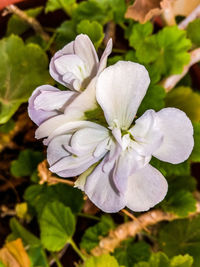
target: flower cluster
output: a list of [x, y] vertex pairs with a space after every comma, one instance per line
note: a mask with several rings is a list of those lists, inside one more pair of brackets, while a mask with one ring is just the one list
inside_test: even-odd
[[[145, 211], [162, 201], [167, 192], [168, 185], [162, 174], [149, 163], [153, 156], [163, 161], [175, 164], [182, 162], [188, 158], [193, 148], [193, 128], [191, 122], [184, 112], [175, 108], [165, 108], [157, 112], [148, 109], [140, 118], [135, 119], [138, 108], [145, 95], [150, 82], [147, 70], [140, 64], [127, 61], [121, 61], [111, 66], [106, 68], [107, 59], [112, 49], [112, 41], [109, 41], [100, 61], [99, 61], [93, 45], [87, 35], [79, 35], [75, 40], [56, 53], [50, 63], [50, 74], [58, 82], [71, 90], [62, 91], [49, 85], [39, 86], [33, 93], [29, 101], [29, 114], [32, 120], [39, 126], [36, 132], [36, 138], [45, 138], [44, 143], [47, 147], [47, 158], [51, 171], [65, 178], [76, 176], [87, 171], [87, 175], [82, 175], [76, 182], [76, 186], [85, 192], [91, 201], [105, 212], [116, 212], [126, 206], [134, 211]], [[85, 115], [86, 111], [97, 108], [103, 111], [106, 123], [102, 125], [88, 120]]]

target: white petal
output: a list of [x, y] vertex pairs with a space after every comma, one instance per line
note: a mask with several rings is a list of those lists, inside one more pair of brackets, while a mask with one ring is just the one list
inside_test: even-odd
[[107, 159], [107, 155], [104, 159], [94, 170], [88, 177], [84, 188], [85, 192], [91, 201], [98, 207], [105, 212], [110, 212], [108, 213], [117, 212], [122, 209], [125, 205], [125, 201], [124, 196], [119, 194], [112, 181], [111, 172], [105, 173], [102, 168], [104, 164]]
[[[72, 147], [74, 149], [78, 151], [83, 151], [83, 153], [86, 153], [88, 151], [92, 151], [94, 152], [99, 143], [100, 143], [109, 137], [109, 133], [107, 129], [103, 127], [101, 128], [97, 127], [99, 128], [84, 128], [77, 131], [75, 132], [77, 133], [73, 134], [70, 144]], [[104, 146], [103, 153], [104, 153], [106, 147], [106, 143]]]
[[[50, 74], [54, 80], [55, 79], [58, 82], [64, 85], [64, 86], [66, 85], [63, 81], [62, 76], [60, 76], [60, 75], [57, 71], [55, 67], [54, 60], [63, 55], [70, 54], [74, 54], [74, 41], [71, 42], [65, 46], [62, 48], [64, 49], [62, 49], [55, 53], [55, 54], [51, 60], [50, 62], [49, 69]], [[69, 87], [69, 88], [73, 90], [73, 87]]]
[[127, 187], [127, 185], [128, 177], [138, 170], [139, 168], [143, 168], [144, 166], [145, 165], [143, 160], [140, 155], [132, 149], [127, 149], [121, 153], [116, 162], [115, 167], [113, 173], [113, 180], [117, 189], [122, 193], [124, 193]]
[[61, 90], [55, 91], [47, 91], [43, 90], [40, 95], [36, 98], [34, 102], [35, 104], [35, 108], [49, 111], [54, 110], [59, 110], [62, 108], [64, 109], [65, 106], [77, 96], [77, 94], [76, 92], [66, 91], [59, 91]]
[[94, 109], [96, 108], [95, 87], [95, 83], [96, 79], [94, 78], [89, 85], [85, 91], [84, 91], [80, 94], [67, 106], [65, 110], [65, 114], [60, 115], [50, 119], [46, 121], [42, 124], [40, 126], [36, 131], [36, 138], [40, 139], [50, 135], [54, 130], [67, 123], [67, 122], [79, 120], [84, 120], [85, 118], [85, 114], [84, 116], [85, 111]]
[[132, 143], [132, 147], [136, 152], [142, 156], [151, 156], [160, 146], [163, 141], [163, 133], [160, 129], [158, 121], [157, 114], [154, 110], [147, 110], [140, 118], [135, 121], [135, 125], [128, 131], [133, 135], [135, 141]]
[[49, 119], [40, 125], [37, 129], [35, 133], [35, 138], [40, 139], [48, 136], [56, 129], [61, 126], [65, 123], [69, 121], [71, 119], [63, 114], [60, 115], [56, 115], [58, 116]]
[[97, 100], [100, 105], [104, 111], [105, 116], [108, 123], [111, 127], [116, 127], [116, 122], [120, 128], [124, 129], [128, 129], [132, 122], [139, 106], [147, 90], [150, 81], [148, 73], [146, 69], [141, 64], [125, 61], [119, 61], [119, 62], [105, 69], [100, 75], [97, 81], [96, 90], [96, 94]]
[[41, 95], [43, 91], [50, 92], [54, 92], [54, 93], [59, 91], [58, 89], [52, 86], [48, 85], [44, 85], [36, 88], [33, 92], [30, 98], [29, 97], [28, 112], [29, 116], [33, 122], [34, 121], [37, 125], [39, 125], [49, 118], [53, 117], [59, 113], [57, 110], [52, 110], [48, 111], [43, 108], [43, 110], [40, 110], [36, 109], [35, 102], [36, 99]]
[[68, 151], [64, 148], [64, 145], [66, 145], [69, 143], [71, 136], [71, 134], [67, 134], [69, 135], [63, 135], [55, 137], [50, 143], [47, 149], [47, 160], [50, 166], [54, 164], [59, 160], [65, 157], [69, 156], [69, 155]]
[[52, 166], [51, 165], [50, 171], [57, 173], [59, 176], [66, 177], [71, 177], [79, 175], [85, 171], [92, 165], [101, 159], [99, 158], [95, 158], [91, 155], [93, 154], [86, 154], [86, 155], [79, 157], [72, 155], [65, 157], [61, 159]]
[[[76, 55], [64, 55], [58, 58], [54, 61], [55, 67], [57, 71], [60, 75], [64, 75], [63, 80], [67, 83], [65, 84], [70, 84], [70, 82], [74, 79], [80, 81], [80, 83], [83, 83], [84, 80], [90, 76], [90, 74], [87, 66], [81, 59], [81, 58]], [[70, 75], [66, 75], [69, 71]], [[73, 74], [74, 76], [71, 75]]]
[[148, 164], [143, 168], [139, 170], [135, 173], [130, 176], [128, 180], [128, 183], [126, 195], [126, 206], [130, 209], [137, 212], [147, 211], [158, 203], [163, 200], [167, 192], [168, 186], [166, 179], [163, 176], [159, 171], [150, 165]]
[[109, 39], [109, 40], [105, 49], [100, 60], [98, 71], [98, 75], [99, 74], [106, 68], [107, 63], [107, 59], [110, 54], [111, 54], [112, 50], [112, 39]]
[[163, 161], [169, 162], [175, 164], [180, 163], [184, 161], [188, 158], [192, 151], [194, 145], [193, 132], [193, 127], [191, 122], [184, 112], [178, 109], [174, 108], [165, 108], [157, 113], [159, 123], [159, 127], [164, 137], [163, 142], [159, 148], [152, 155]]
[[110, 137], [108, 137], [103, 140], [97, 145], [93, 154], [94, 157], [98, 157], [106, 150], [104, 149], [108, 149], [108, 145], [109, 143]]
[[95, 49], [90, 39], [87, 35], [83, 34], [81, 34], [76, 37], [74, 46], [75, 54], [79, 56], [84, 62], [86, 64], [87, 64], [89, 70], [90, 76], [92, 76], [96, 75], [97, 71], [98, 64], [99, 62], [97, 54]]
[[119, 156], [122, 150], [121, 146], [117, 143], [113, 142], [111, 138], [109, 141], [110, 145], [108, 145], [110, 151], [104, 162], [103, 167], [102, 166], [103, 171], [107, 173], [110, 172], [113, 167], [114, 165], [115, 167], [115, 163]]

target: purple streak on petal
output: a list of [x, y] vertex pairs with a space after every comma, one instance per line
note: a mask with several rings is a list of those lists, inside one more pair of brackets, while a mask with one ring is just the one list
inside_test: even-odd
[[103, 167], [106, 161], [108, 161], [109, 156], [109, 152], [102, 161], [87, 178], [86, 183], [84, 188], [86, 193], [91, 201], [98, 207], [105, 212], [114, 213], [112, 212], [117, 212], [123, 208], [124, 208], [125, 204], [125, 200], [124, 195], [120, 194], [119, 193], [117, 189], [115, 187], [112, 180], [112, 172], [114, 165], [112, 167], [110, 171], [105, 173], [103, 170]]
[[36, 98], [40, 95], [42, 91], [50, 91], [55, 92], [59, 91], [58, 89], [52, 86], [48, 85], [42, 85], [44, 86], [37, 87], [32, 94], [33, 95], [29, 98], [28, 107], [28, 112], [29, 116], [33, 122], [39, 125], [43, 122], [49, 118], [54, 116], [60, 113], [57, 111], [52, 111], [36, 110], [35, 107], [34, 102]]
[[[54, 80], [55, 79], [58, 82], [65, 86], [66, 85], [65, 82], [63, 82], [62, 76], [58, 73], [55, 67], [55, 63], [54, 63], [56, 59], [63, 55], [74, 54], [74, 41], [71, 42], [65, 46], [62, 48], [64, 49], [62, 49], [55, 53], [55, 54], [51, 60], [50, 62], [49, 69], [50, 74]], [[69, 88], [72, 89], [74, 88]]]
[[107, 63], [107, 59], [110, 54], [111, 54], [112, 50], [112, 39], [109, 39], [109, 40], [105, 49], [100, 60], [99, 67], [97, 75], [99, 75], [106, 67]]
[[72, 102], [77, 95], [77, 93], [69, 91], [61, 91], [58, 89], [52, 86], [48, 85], [44, 85], [37, 88], [29, 99], [28, 112], [30, 117], [38, 126], [48, 119], [53, 117], [62, 113], [68, 104]]

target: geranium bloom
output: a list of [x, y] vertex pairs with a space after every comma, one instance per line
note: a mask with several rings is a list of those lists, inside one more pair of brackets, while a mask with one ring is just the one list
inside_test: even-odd
[[93, 203], [105, 212], [116, 212], [126, 206], [134, 211], [145, 211], [157, 204], [164, 198], [167, 192], [167, 182], [161, 173], [149, 164], [152, 155], [160, 160], [176, 164], [186, 160], [189, 156], [193, 148], [193, 128], [191, 122], [184, 112], [175, 108], [165, 108], [156, 113], [154, 110], [147, 110], [141, 117], [134, 121], [135, 116], [139, 106], [147, 90], [150, 81], [148, 73], [142, 65], [136, 63], [120, 61], [118, 63], [105, 69], [97, 79], [96, 88], [96, 97], [98, 102], [104, 113], [107, 123], [107, 127], [88, 121], [79, 121], [67, 122], [52, 132], [46, 140], [48, 146], [47, 153], [47, 158], [50, 165], [50, 170], [63, 177], [70, 177], [78, 175], [82, 173], [95, 163], [98, 163], [84, 181], [78, 179], [77, 186], [85, 192]]
[[[40, 125], [45, 121], [57, 115], [64, 114], [67, 107], [78, 97], [78, 103], [83, 101], [79, 98], [81, 91], [89, 87], [89, 90], [94, 86], [94, 82], [91, 84], [92, 79], [100, 73], [106, 66], [108, 57], [112, 50], [112, 40], [110, 39], [100, 61], [100, 63], [94, 47], [91, 41], [87, 35], [79, 34], [76, 39], [57, 52], [50, 61], [50, 75], [58, 82], [70, 89], [71, 90], [62, 91], [50, 85], [44, 85], [36, 88], [29, 100], [29, 105], [28, 110], [30, 118], [38, 125]], [[84, 98], [90, 98], [90, 105], [94, 102], [94, 98], [92, 102], [92, 95], [88, 91], [88, 95], [84, 94]]]

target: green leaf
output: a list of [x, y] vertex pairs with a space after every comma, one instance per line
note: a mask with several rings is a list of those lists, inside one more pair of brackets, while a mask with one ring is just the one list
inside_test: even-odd
[[177, 164], [173, 164], [161, 161], [153, 157], [150, 163], [151, 163], [152, 167], [153, 166], [157, 169], [166, 177], [173, 175], [179, 176], [180, 175], [190, 175], [190, 165], [188, 161], [182, 162], [184, 163]]
[[191, 212], [195, 212], [196, 210], [196, 201], [191, 192], [189, 192], [186, 190], [180, 190], [182, 191], [175, 192], [175, 194], [168, 197], [162, 202], [161, 206], [165, 211], [174, 213], [175, 214], [181, 217], [186, 217]]
[[172, 212], [181, 217], [185, 217], [186, 216], [191, 212], [195, 212], [196, 208], [196, 201], [192, 193], [196, 188], [196, 179], [190, 176], [185, 176], [181, 175], [183, 176], [172, 176], [168, 177], [168, 184], [169, 184], [167, 196], [165, 198], [160, 204], [161, 208], [168, 212]]
[[151, 22], [147, 22], [144, 24], [139, 24], [141, 23], [133, 24], [132, 29], [130, 29], [130, 32], [128, 38], [129, 36], [129, 42], [130, 46], [131, 46], [136, 49], [140, 47], [144, 41], [146, 37], [150, 36], [152, 34], [153, 30], [153, 26]]
[[72, 41], [76, 38], [76, 25], [74, 21], [73, 20], [69, 20], [62, 23], [61, 26], [57, 28], [56, 32], [56, 36], [55, 40], [56, 46], [59, 50], [60, 49], [67, 44]]
[[82, 34], [87, 34], [90, 38], [94, 45], [97, 50], [103, 40], [104, 36], [103, 29], [102, 25], [96, 21], [91, 22], [88, 20], [82, 20], [77, 26], [77, 33], [79, 34], [84, 33]]
[[174, 267], [191, 267], [193, 263], [193, 258], [190, 256], [186, 254], [187, 255], [181, 255], [173, 257], [170, 264], [172, 264], [169, 266]]
[[150, 245], [143, 241], [138, 241], [140, 242], [134, 243], [131, 239], [130, 241], [126, 240], [128, 241], [123, 242], [119, 248], [115, 249], [114, 254], [115, 257], [119, 263], [119, 264], [124, 265], [128, 267], [132, 267], [135, 263], [142, 261], [146, 261], [149, 259], [150, 255]]
[[48, 60], [47, 56], [43, 50], [39, 46], [31, 44], [25, 46], [22, 40], [18, 36], [11, 35], [10, 37], [2, 39], [0, 42], [0, 59], [1, 57], [0, 66], [0, 124], [6, 123], [18, 108], [22, 102], [26, 102], [34, 89], [41, 84], [50, 83], [51, 81], [49, 74], [47, 70], [48, 64]]
[[30, 150], [32, 149], [25, 149], [27, 150], [20, 151], [20, 153], [17, 160], [12, 161], [11, 164], [11, 169], [10, 169], [13, 176], [17, 177], [26, 176], [30, 176], [34, 172], [37, 167], [37, 166], [43, 159], [43, 155], [41, 152]]
[[118, 263], [114, 257], [109, 255], [102, 255], [98, 257], [91, 257], [85, 261], [84, 267], [120, 267]]
[[107, 12], [112, 11], [112, 18], [111, 16], [110, 20], [114, 20], [116, 23], [120, 23], [124, 21], [124, 17], [126, 9], [126, 5], [125, 0], [96, 0], [101, 7]]
[[194, 21], [190, 22], [187, 28], [187, 35], [189, 39], [190, 37], [190, 39], [195, 45], [200, 46], [200, 29], [199, 31], [200, 27], [200, 18], [195, 19]]
[[41, 245], [41, 241], [34, 235], [21, 225], [16, 218], [12, 218], [10, 221], [10, 227], [12, 231], [12, 235], [8, 238], [8, 241], [10, 241], [14, 240], [18, 238], [21, 238], [25, 246], [29, 245], [33, 246], [37, 246]]
[[137, 112], [137, 116], [140, 117], [146, 110], [151, 109], [155, 109], [153, 110], [158, 111], [161, 109], [165, 107], [165, 103], [164, 99], [166, 94], [164, 88], [159, 85], [155, 85], [151, 84], [148, 89], [146, 94]]
[[194, 131], [194, 147], [191, 155], [189, 159], [190, 160], [193, 162], [200, 162], [200, 124], [199, 122], [195, 122], [193, 123]]
[[112, 12], [111, 8], [109, 11], [107, 8], [107, 6], [102, 5], [96, 1], [94, 0], [90, 0], [86, 1], [82, 1], [73, 12], [72, 15], [73, 19], [77, 21], [87, 20], [92, 21], [97, 21], [103, 25], [109, 21], [112, 17]]
[[152, 254], [150, 259], [149, 262], [141, 262], [137, 264], [134, 265], [134, 267], [170, 267], [170, 261], [166, 255], [164, 253], [160, 252], [161, 253]]
[[117, 56], [109, 57], [108, 60], [108, 66], [112, 65], [116, 63], [121, 60], [125, 60], [124, 59], [122, 55], [115, 55]]
[[141, 262], [137, 264], [134, 265], [134, 267], [191, 267], [193, 262], [193, 258], [187, 254], [182, 256], [182, 255], [177, 256], [173, 257], [170, 261], [169, 258], [164, 253], [160, 252], [159, 253], [153, 254], [152, 254], [150, 259], [149, 262]]
[[58, 184], [50, 186], [43, 184], [45, 185], [33, 185], [28, 187], [25, 192], [24, 198], [33, 212], [37, 212], [37, 215], [40, 217], [46, 204], [50, 203], [48, 202], [58, 201], [62, 202], [64, 205], [69, 206], [74, 213], [78, 213], [82, 209], [83, 201], [83, 196], [81, 191], [77, 189], [67, 185], [63, 184]]
[[25, 41], [26, 44], [31, 44], [29, 43], [35, 44], [39, 46], [43, 49], [45, 50], [47, 46], [47, 44], [45, 40], [39, 35], [35, 34], [37, 35], [33, 35], [27, 38]]
[[59, 9], [63, 9], [66, 13], [67, 14], [70, 16], [74, 8], [75, 9], [77, 5], [76, 2], [76, 0], [48, 0], [46, 5], [45, 10], [46, 13], [55, 11]]
[[42, 246], [33, 246], [28, 249], [28, 255], [31, 261], [32, 267], [40, 267], [38, 266], [45, 267], [49, 267], [49, 265], [47, 257], [45, 252]]
[[10, 119], [8, 122], [0, 126], [0, 133], [5, 133], [3, 134], [9, 133], [12, 129], [13, 131], [13, 129], [15, 125], [15, 123], [13, 119]]
[[177, 74], [182, 72], [183, 66], [189, 62], [190, 58], [188, 51], [191, 46], [190, 40], [186, 38], [186, 33], [184, 30], [180, 30], [177, 26], [165, 27], [156, 34], [150, 35], [152, 30], [151, 25], [148, 23], [140, 26], [133, 25], [133, 29], [129, 39], [130, 43], [136, 50], [136, 55], [140, 63], [145, 64], [151, 64], [157, 71], [160, 75], [164, 75]]
[[[25, 22], [18, 16], [14, 14], [9, 18], [9, 20], [8, 21], [6, 34], [7, 36], [11, 34], [21, 35], [22, 34], [31, 27], [30, 26], [30, 25]], [[30, 9], [23, 11], [30, 17], [36, 17], [42, 12], [43, 8], [44, 7], [38, 7], [36, 8]]]
[[170, 257], [172, 257], [176, 255], [188, 253], [189, 254], [194, 257], [194, 262], [193, 267], [199, 267], [200, 265], [200, 256], [199, 252], [200, 248], [200, 216], [198, 216], [190, 219], [186, 219], [178, 220], [174, 221], [162, 226], [162, 227], [159, 233], [159, 243], [163, 251]]
[[175, 107], [180, 109], [184, 111], [189, 117], [192, 121], [200, 121], [200, 94], [196, 92], [194, 92], [191, 88], [182, 86], [174, 89], [167, 94], [166, 97], [165, 102], [166, 100], [166, 106], [171, 107]]
[[[149, 74], [151, 82], [151, 83], [148, 89], [147, 94], [149, 90], [151, 90], [152, 87], [156, 86], [160, 88], [160, 93], [161, 97], [163, 98], [165, 94], [164, 88], [163, 90], [160, 85], [155, 85], [160, 79], [160, 74], [156, 68], [152, 65], [147, 64], [143, 64], [147, 70]], [[135, 63], [140, 63], [136, 55], [136, 52], [133, 50], [129, 50], [125, 55], [125, 60], [130, 61], [137, 62]], [[164, 103], [163, 100], [160, 102]], [[157, 97], [159, 97], [158, 95]]]
[[115, 227], [115, 225], [110, 215], [104, 215], [101, 217], [101, 221], [97, 223], [97, 224], [93, 226], [88, 228], [85, 232], [82, 238], [80, 245], [81, 248], [86, 250], [88, 253], [96, 246], [97, 246], [100, 240], [100, 237], [105, 236], [107, 235], [109, 231]]
[[72, 210], [68, 207], [64, 206], [61, 202], [56, 201], [51, 203], [46, 204], [46, 205], [41, 216], [39, 221], [40, 225], [41, 235], [41, 241], [45, 248], [49, 250], [50, 251], [58, 251], [62, 249], [65, 245], [66, 243], [70, 242], [71, 239], [75, 231], [75, 218], [71, 211]]
[[190, 192], [194, 192], [196, 190], [197, 182], [195, 178], [189, 175], [179, 175], [181, 176], [171, 175], [173, 176], [168, 176], [167, 179], [168, 183], [170, 187], [168, 193], [168, 194], [172, 195], [177, 191], [182, 190], [186, 190]]

